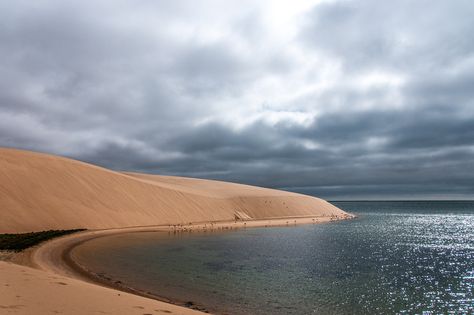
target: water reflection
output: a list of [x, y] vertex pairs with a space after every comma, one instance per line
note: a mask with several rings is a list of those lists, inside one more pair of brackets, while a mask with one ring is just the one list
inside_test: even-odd
[[240, 314], [434, 314], [442, 313], [474, 314], [474, 202], [373, 202], [357, 203], [345, 202], [337, 204], [342, 208], [359, 214], [360, 218], [353, 221], [287, 228], [251, 229], [211, 235], [195, 234], [178, 237], [157, 235], [157, 233], [131, 234], [119, 240], [98, 239], [80, 248], [80, 256], [92, 269], [134, 286], [172, 299], [200, 302], [211, 310], [223, 313]]

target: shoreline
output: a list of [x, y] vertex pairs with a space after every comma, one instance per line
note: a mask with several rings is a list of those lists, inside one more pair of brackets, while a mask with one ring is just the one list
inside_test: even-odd
[[189, 310], [201, 313], [208, 313], [209, 311], [197, 301], [185, 301], [173, 300], [133, 288], [107, 277], [96, 274], [74, 260], [72, 252], [76, 247], [86, 242], [97, 238], [120, 234], [146, 232], [177, 233], [199, 233], [218, 232], [249, 228], [268, 227], [280, 227], [310, 224], [317, 224], [341, 221], [355, 218], [355, 215], [348, 214], [343, 216], [335, 217], [308, 216], [300, 217], [273, 218], [257, 220], [190, 223], [186, 225], [165, 225], [134, 227], [100, 230], [89, 230], [53, 239], [21, 253], [15, 254], [8, 260], [16, 264], [32, 267], [57, 275], [77, 280], [101, 287], [111, 289], [117, 292], [123, 292], [149, 299], [171, 306], [179, 307], [182, 314]]

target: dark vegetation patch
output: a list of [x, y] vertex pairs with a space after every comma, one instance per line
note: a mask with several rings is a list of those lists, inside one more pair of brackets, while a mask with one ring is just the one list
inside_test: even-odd
[[86, 229], [74, 229], [72, 230], [50, 230], [46, 231], [25, 233], [17, 234], [0, 234], [0, 250], [20, 251], [38, 244], [44, 241], [57, 237], [85, 230]]

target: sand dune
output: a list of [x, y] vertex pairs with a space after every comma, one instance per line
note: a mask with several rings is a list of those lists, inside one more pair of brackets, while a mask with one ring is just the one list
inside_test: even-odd
[[[343, 218], [350, 217], [345, 212], [320, 199], [299, 194], [238, 184], [199, 179], [117, 172], [70, 159], [32, 152], [0, 148], [0, 233], [14, 233], [52, 229], [88, 228], [93, 230], [58, 238], [19, 254], [9, 254], [3, 258], [37, 268], [35, 269], [0, 261], [0, 313], [35, 314], [49, 314], [53, 312], [72, 314], [106, 313], [111, 314], [199, 314], [196, 311], [90, 283], [91, 279], [79, 274], [64, 258], [69, 250], [81, 242], [91, 238], [110, 234], [143, 231], [160, 231], [175, 230], [167, 224], [182, 224], [180, 232], [192, 229], [231, 229], [258, 226], [288, 225], [291, 216], [291, 225], [328, 222], [334, 217]], [[237, 218], [245, 222], [233, 222]]]
[[0, 148], [0, 233], [13, 233], [54, 229], [69, 229], [76, 228], [99, 229], [211, 221], [232, 220], [237, 217], [244, 219], [256, 219], [282, 217], [315, 216], [342, 216], [346, 213], [321, 199], [299, 194], [245, 185], [198, 179], [130, 173], [122, 173], [66, 158], [20, 150]]

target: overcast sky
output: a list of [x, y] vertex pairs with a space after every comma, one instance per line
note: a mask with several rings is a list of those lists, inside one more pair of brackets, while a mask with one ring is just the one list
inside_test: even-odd
[[86, 1], [0, 0], [0, 146], [28, 149], [67, 156], [115, 169], [219, 179], [297, 191], [332, 199], [474, 198], [474, 1], [464, 1], [382, 1], [378, 0], [358, 1], [176, 1], [134, 0]]

